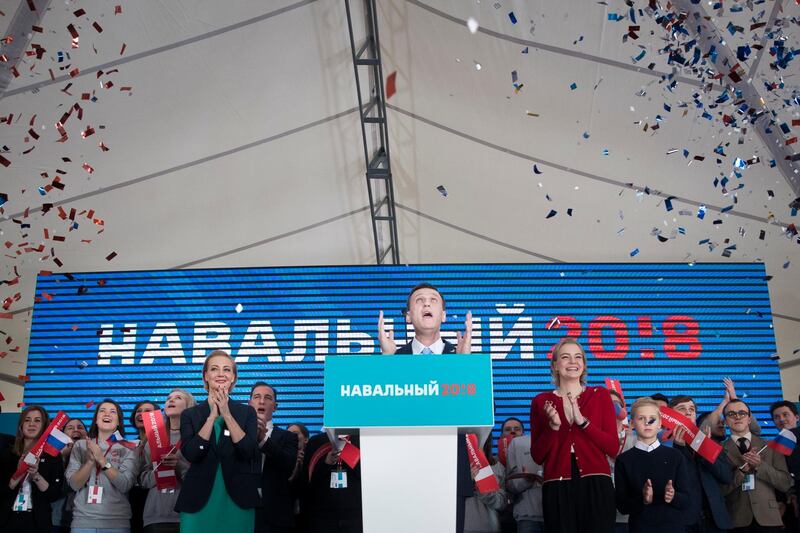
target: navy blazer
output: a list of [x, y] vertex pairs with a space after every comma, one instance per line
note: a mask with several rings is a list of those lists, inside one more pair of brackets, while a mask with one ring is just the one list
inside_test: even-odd
[[[61, 457], [53, 457], [43, 453], [40, 459], [38, 473], [48, 482], [49, 486], [45, 492], [40, 491], [35, 484], [31, 481], [32, 513], [33, 520], [36, 526], [35, 533], [49, 533], [52, 526], [51, 513], [51, 503], [61, 497], [61, 493], [64, 482], [64, 466]], [[4, 450], [0, 450], [0, 530], [5, 530], [12, 518], [12, 505], [22, 485], [21, 481], [15, 490], [11, 490], [8, 485], [11, 477], [16, 470], [20, 459], [10, 447]]]
[[[411, 341], [396, 350], [395, 354], [413, 354], [413, 350], [412, 345], [413, 341]], [[456, 346], [453, 344], [443, 339], [442, 340], [444, 344], [443, 354], [456, 354]]]
[[[687, 525], [697, 524], [701, 518], [704, 499], [708, 502], [711, 516], [718, 529], [725, 530], [733, 529], [733, 524], [727, 509], [721, 486], [733, 483], [733, 468], [724, 450], [713, 464], [698, 455], [688, 446], [677, 446], [673, 447], [680, 451], [685, 457], [691, 480], [693, 494], [691, 507], [687, 514]], [[699, 472], [700, 486], [695, 486], [694, 482], [698, 477]]]
[[222, 434], [217, 442], [216, 430], [212, 429], [210, 440], [204, 439], [197, 434], [210, 415], [210, 407], [207, 401], [184, 410], [181, 416], [181, 454], [191, 464], [182, 483], [181, 489], [175, 508], [175, 512], [197, 512], [205, 506], [211, 493], [218, 467], [221, 463], [223, 477], [226, 489], [232, 500], [241, 508], [256, 508], [261, 504], [258, 490], [261, 471], [260, 454], [258, 455], [256, 411], [250, 406], [229, 399], [228, 406], [232, 416], [246, 434], [238, 443], [234, 443], [229, 435]]
[[259, 461], [263, 453], [264, 464], [261, 479], [261, 491], [263, 504], [261, 508], [257, 509], [256, 518], [256, 531], [270, 531], [276, 528], [288, 528], [294, 526], [294, 496], [290, 489], [289, 479], [296, 465], [298, 449], [298, 437], [295, 433], [273, 426], [272, 432], [269, 439], [260, 448]]

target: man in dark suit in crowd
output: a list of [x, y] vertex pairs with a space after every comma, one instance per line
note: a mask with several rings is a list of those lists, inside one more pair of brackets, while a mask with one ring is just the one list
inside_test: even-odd
[[[446, 302], [439, 290], [429, 283], [421, 283], [414, 287], [409, 294], [405, 311], [406, 322], [414, 326], [414, 339], [398, 349], [392, 331], [386, 331], [382, 310], [379, 316], [378, 333], [382, 354], [469, 354], [471, 349], [472, 315], [468, 312], [465, 319], [465, 332], [457, 332], [457, 344], [455, 345], [441, 338], [441, 324], [446, 321]], [[456, 533], [464, 532], [464, 515], [466, 499], [474, 495], [474, 485], [468, 459], [465, 438], [459, 434], [457, 441], [457, 486]]]
[[[713, 464], [697, 454], [685, 440], [683, 430], [679, 428], [673, 434], [674, 446], [686, 459], [692, 492], [692, 505], [687, 513], [687, 532], [692, 533], [712, 533], [726, 531], [733, 527], [720, 486], [730, 484], [733, 479], [732, 466], [725, 453], [721, 453]], [[697, 414], [696, 404], [690, 396], [680, 395], [672, 398], [669, 406], [695, 423]]]
[[289, 479], [295, 466], [298, 449], [298, 436], [273, 424], [272, 416], [277, 407], [277, 393], [273, 386], [259, 380], [251, 387], [249, 405], [255, 409], [257, 414], [257, 437], [263, 463], [261, 482], [262, 506], [256, 509], [256, 533], [288, 533], [294, 525], [293, 497], [290, 491]]
[[[800, 506], [798, 502], [798, 492], [800, 488], [800, 446], [796, 446], [791, 455], [786, 458], [787, 466], [794, 479], [795, 485], [793, 490], [786, 494], [784, 499], [779, 497], [779, 504], [783, 510], [783, 521], [786, 533], [795, 533], [800, 531]], [[798, 409], [795, 403], [784, 400], [773, 403], [770, 407], [770, 412], [774, 423], [778, 430], [789, 429], [800, 442], [800, 435]]]

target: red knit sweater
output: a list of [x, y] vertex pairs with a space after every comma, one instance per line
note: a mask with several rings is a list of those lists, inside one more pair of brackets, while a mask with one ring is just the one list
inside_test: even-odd
[[[619, 442], [613, 405], [609, 392], [604, 387], [588, 387], [578, 398], [578, 404], [582, 415], [591, 422], [585, 429], [581, 429], [575, 424], [569, 425], [564, 411], [562, 398], [555, 395], [552, 391], [539, 394], [531, 401], [531, 452], [533, 460], [537, 463], [543, 465], [545, 481], [565, 479], [570, 479], [572, 475], [571, 458], [571, 447], [574, 451], [581, 477], [592, 475], [610, 475], [609, 463], [606, 457], [615, 458], [619, 450]], [[544, 406], [546, 401], [550, 401], [557, 410], [562, 422], [558, 431], [551, 430]]]

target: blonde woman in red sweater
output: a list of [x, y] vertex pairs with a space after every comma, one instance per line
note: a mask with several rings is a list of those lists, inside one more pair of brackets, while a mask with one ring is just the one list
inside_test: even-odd
[[532, 435], [531, 440], [531, 454], [535, 462], [544, 466], [543, 502], [545, 526], [548, 533], [613, 533], [615, 526], [615, 512], [614, 489], [611, 478], [608, 458], [615, 458], [619, 450], [614, 407], [608, 390], [602, 387], [586, 387], [587, 368], [585, 351], [575, 338], [566, 337], [555, 346], [552, 353], [551, 372], [556, 389], [536, 395], [531, 404]]

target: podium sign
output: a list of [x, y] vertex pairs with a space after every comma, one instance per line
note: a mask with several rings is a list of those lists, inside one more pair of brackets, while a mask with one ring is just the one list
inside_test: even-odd
[[491, 358], [489, 354], [462, 354], [456, 355], [360, 355], [327, 357], [325, 363], [324, 392], [324, 426], [328, 428], [407, 427], [493, 427], [494, 423]]

